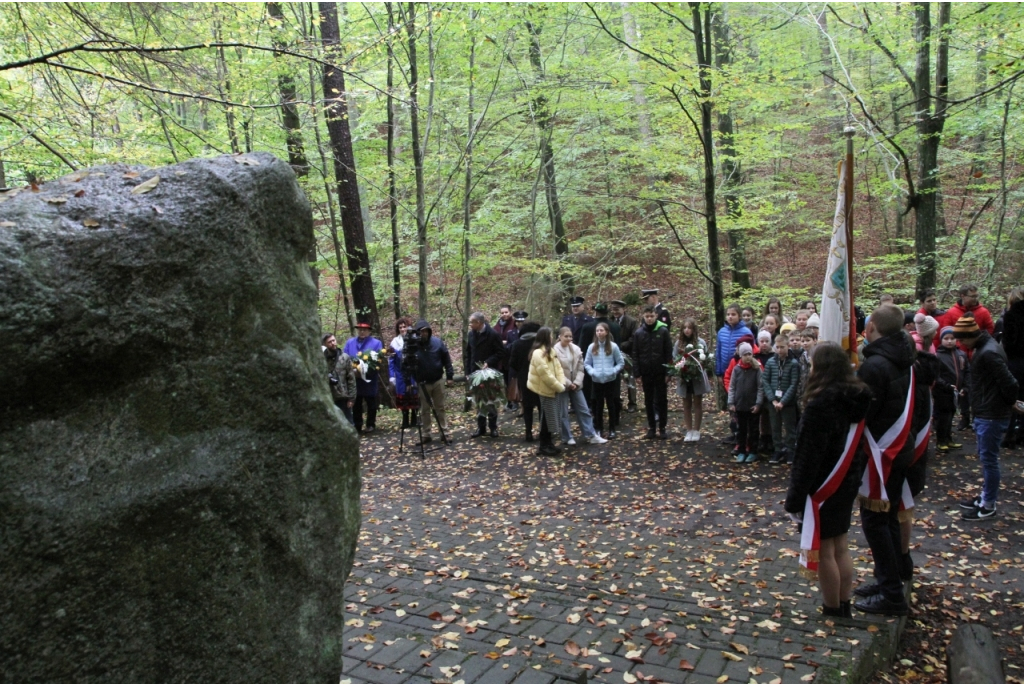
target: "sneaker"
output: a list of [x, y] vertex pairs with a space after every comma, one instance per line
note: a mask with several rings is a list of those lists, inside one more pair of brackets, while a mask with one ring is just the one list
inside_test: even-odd
[[980, 507], [981, 503], [980, 496], [972, 499], [967, 499], [959, 501], [959, 508], [969, 511]]
[[599, 435], [600, 434], [596, 434], [588, 440], [590, 444], [603, 444], [607, 443], [607, 440]]
[[747, 454], [740, 452], [735, 453], [734, 462], [737, 463], [745, 463]]
[[785, 458], [784, 454], [780, 452], [777, 452], [770, 458], [769, 463], [772, 464], [779, 464], [784, 462]]
[[608, 432], [607, 437], [608, 439], [612, 439], [616, 438], [617, 434], [616, 431], [612, 430]]
[[947, 452], [950, 448], [951, 447], [947, 444], [941, 444], [941, 443], [936, 445], [936, 450], [943, 453]]
[[877, 583], [872, 583], [870, 584], [862, 584], [853, 590], [853, 594], [859, 597], [863, 597], [865, 598], [870, 597], [879, 593], [879, 587]]
[[684, 437], [683, 442], [686, 443], [692, 442], [692, 437], [693, 431], [688, 429], [685, 433]]
[[576, 441], [574, 438], [570, 438], [566, 443], [566, 445], [571, 446], [576, 446]]
[[899, 601], [894, 601], [879, 593], [863, 599], [854, 603], [854, 607], [860, 611], [866, 613], [890, 616], [906, 616], [909, 612], [909, 607], [904, 599], [901, 597]]
[[695, 430], [693, 431], [694, 435], [692, 442], [699, 442], [701, 437], [701, 433], [699, 430]]
[[962, 444], [954, 442], [950, 442], [945, 446], [949, 449], [960, 449], [964, 446]]
[[962, 520], [966, 520], [970, 521], [977, 520], [983, 520], [993, 518], [996, 514], [996, 509], [994, 506], [991, 508], [986, 508], [979, 506], [969, 511], [964, 511], [961, 516]]
[[751, 452], [746, 455], [745, 463], [754, 463], [758, 460], [758, 456], [756, 452]]

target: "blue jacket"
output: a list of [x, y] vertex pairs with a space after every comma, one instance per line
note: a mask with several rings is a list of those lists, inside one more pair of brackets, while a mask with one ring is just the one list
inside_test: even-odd
[[395, 379], [395, 392], [402, 397], [408, 393], [417, 394], [418, 389], [413, 378], [407, 378], [401, 371], [403, 352], [399, 350], [394, 352], [388, 359], [388, 364], [390, 373], [390, 377]]
[[584, 364], [587, 373], [595, 383], [605, 383], [613, 381], [624, 367], [624, 360], [617, 344], [611, 341], [612, 354], [610, 356], [605, 353], [603, 346], [599, 346], [596, 355], [593, 351], [593, 345], [588, 346]]
[[716, 366], [715, 374], [721, 378], [725, 373], [734, 354], [735, 354], [737, 341], [744, 335], [752, 335], [749, 329], [741, 320], [733, 328], [726, 324], [718, 331], [715, 356]]

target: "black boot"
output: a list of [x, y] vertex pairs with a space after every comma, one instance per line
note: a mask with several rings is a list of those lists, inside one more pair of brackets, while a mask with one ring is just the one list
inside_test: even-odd
[[842, 606], [837, 607], [833, 608], [823, 604], [821, 608], [822, 612], [822, 616], [827, 617], [844, 617]]
[[902, 554], [899, 563], [899, 574], [902, 581], [909, 581], [913, 579], [914, 564], [910, 553], [908, 552]]
[[535, 439], [531, 428], [527, 428], [526, 430], [525, 439], [526, 442], [534, 442]]
[[497, 415], [488, 415], [488, 422], [490, 430], [490, 435], [493, 439], [498, 437], [497, 420]]
[[852, 605], [850, 600], [840, 601], [840, 608], [842, 611], [842, 616], [845, 618], [852, 618]]
[[478, 429], [471, 437], [475, 438], [480, 437], [486, 436], [487, 426], [487, 421], [486, 417], [480, 416], [477, 417]]
[[546, 434], [542, 432], [541, 435], [540, 444], [538, 450], [538, 454], [544, 456], [558, 456], [562, 451], [561, 449], [553, 444], [550, 434]]

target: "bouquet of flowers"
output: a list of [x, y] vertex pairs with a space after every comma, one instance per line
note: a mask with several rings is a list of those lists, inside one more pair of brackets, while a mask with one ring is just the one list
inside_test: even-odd
[[481, 414], [493, 412], [497, 413], [506, 403], [504, 378], [502, 373], [494, 369], [486, 368], [474, 372], [468, 377], [469, 383], [469, 399], [473, 401], [477, 408], [477, 412]]
[[708, 383], [708, 372], [712, 370], [713, 359], [702, 345], [687, 344], [681, 354], [678, 349], [674, 350], [674, 363], [667, 366], [669, 375], [679, 377], [683, 383], [702, 381]]
[[357, 371], [360, 378], [366, 382], [373, 382], [368, 377], [371, 373], [376, 372], [381, 364], [381, 353], [372, 349], [367, 351], [359, 352], [353, 360], [353, 364]]

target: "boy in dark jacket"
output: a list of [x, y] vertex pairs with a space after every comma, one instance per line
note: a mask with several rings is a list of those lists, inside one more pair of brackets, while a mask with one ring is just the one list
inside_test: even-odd
[[776, 447], [770, 463], [777, 464], [787, 459], [792, 460], [795, 450], [797, 427], [797, 389], [800, 383], [800, 364], [789, 355], [789, 346], [787, 336], [778, 335], [775, 342], [775, 354], [767, 361], [762, 378], [764, 397], [766, 401], [766, 409], [770, 418], [773, 443]]
[[654, 439], [656, 424], [658, 429], [658, 437], [666, 440], [667, 406], [667, 371], [672, 362], [672, 345], [668, 328], [659, 322], [653, 306], [646, 306], [643, 311], [643, 322], [634, 333], [632, 348], [634, 356], [636, 373], [642, 380], [648, 424], [648, 430], [644, 439]]
[[[866, 429], [881, 451], [882, 473], [866, 479], [872, 486], [868, 493], [861, 495], [861, 516], [864, 533], [873, 554], [875, 584], [858, 587], [854, 593], [863, 598], [854, 605], [857, 609], [866, 613], [900, 616], [906, 615], [909, 610], [903, 591], [901, 575], [901, 534], [898, 512], [907, 470], [914, 456], [914, 442], [910, 434], [911, 417], [906, 411], [913, 398], [911, 382], [915, 351], [911, 337], [903, 330], [904, 312], [894, 305], [884, 304], [874, 310], [865, 330], [865, 337], [869, 342], [864, 351], [864, 361], [857, 374], [867, 384], [874, 397], [866, 415]], [[890, 443], [885, 438], [895, 426], [896, 436]]]
[[934, 420], [938, 452], [945, 452], [951, 449], [960, 449], [963, 445], [955, 441], [952, 431], [952, 425], [959, 398], [967, 391], [968, 363], [965, 353], [957, 347], [953, 327], [949, 326], [941, 330], [941, 342], [936, 355], [940, 364], [937, 379], [932, 388], [932, 394], [934, 405]]

